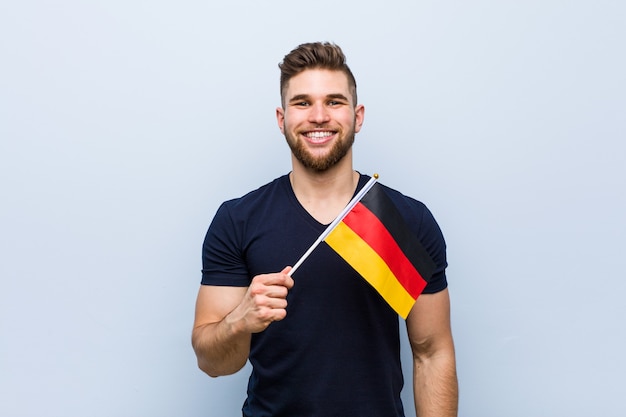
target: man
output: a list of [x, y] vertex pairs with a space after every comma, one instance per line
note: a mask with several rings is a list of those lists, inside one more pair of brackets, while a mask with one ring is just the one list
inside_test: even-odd
[[[330, 417], [393, 417], [404, 416], [400, 394], [403, 384], [399, 353], [400, 348], [398, 316], [377, 292], [327, 245], [321, 244], [290, 278], [289, 273], [291, 267], [339, 213], [369, 178], [352, 169], [352, 144], [363, 123], [365, 107], [357, 103], [356, 83], [339, 46], [327, 43], [302, 44], [286, 56], [281, 64], [281, 107], [276, 110], [277, 123], [292, 151], [292, 172], [240, 198], [226, 202], [219, 209], [209, 229], [204, 243], [202, 284], [198, 295], [192, 341], [200, 369], [213, 377], [235, 373], [250, 359], [252, 369], [242, 415], [253, 417]], [[433, 217], [424, 205], [389, 188], [383, 187], [437, 265], [434, 275], [405, 320], [413, 355], [413, 378], [415, 405], [418, 416], [457, 416], [457, 387], [454, 350], [450, 327], [444, 239]]]

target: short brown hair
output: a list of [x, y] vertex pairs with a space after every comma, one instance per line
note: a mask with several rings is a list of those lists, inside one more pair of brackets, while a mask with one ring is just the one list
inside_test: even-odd
[[284, 57], [283, 61], [278, 65], [281, 71], [280, 84], [280, 89], [281, 99], [284, 107], [284, 96], [288, 83], [291, 78], [308, 69], [323, 69], [341, 71], [347, 76], [350, 90], [355, 106], [357, 102], [356, 81], [350, 69], [346, 63], [346, 58], [342, 50], [338, 45], [327, 42], [304, 43], [297, 47]]

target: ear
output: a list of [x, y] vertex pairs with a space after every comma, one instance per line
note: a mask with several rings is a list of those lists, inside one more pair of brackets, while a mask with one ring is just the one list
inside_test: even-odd
[[362, 125], [364, 121], [364, 116], [365, 110], [364, 105], [358, 104], [355, 108], [355, 133], [358, 133], [361, 129]]
[[282, 107], [278, 107], [277, 109], [276, 107], [276, 115], [278, 126], [281, 132], [284, 134], [284, 123], [285, 117], [284, 110]]

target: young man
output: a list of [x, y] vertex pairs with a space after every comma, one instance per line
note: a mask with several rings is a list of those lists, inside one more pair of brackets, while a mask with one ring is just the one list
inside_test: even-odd
[[[292, 151], [292, 172], [240, 198], [226, 202], [219, 208], [204, 241], [202, 284], [198, 295], [192, 341], [200, 369], [213, 377], [235, 373], [250, 359], [253, 368], [243, 409], [243, 416], [302, 417], [395, 417], [404, 416], [400, 394], [403, 384], [399, 353], [400, 348], [398, 316], [377, 292], [327, 245], [321, 244], [290, 278], [289, 269], [318, 237], [369, 178], [353, 170], [352, 144], [364, 121], [364, 106], [357, 103], [356, 83], [339, 46], [327, 43], [302, 44], [288, 54], [280, 65], [282, 107], [276, 110], [278, 125]], [[446, 265], [445, 244], [440, 230], [431, 214], [423, 204], [387, 187], [383, 187], [437, 265], [435, 274], [405, 320], [413, 354], [413, 384], [417, 416], [457, 416], [457, 386], [454, 350], [450, 327], [449, 302], [445, 272]]]

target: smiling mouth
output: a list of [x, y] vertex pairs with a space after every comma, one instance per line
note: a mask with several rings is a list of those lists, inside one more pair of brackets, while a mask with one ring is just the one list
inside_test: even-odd
[[326, 141], [331, 137], [334, 136], [336, 132], [332, 131], [309, 131], [311, 132], [307, 132], [303, 133], [303, 137], [304, 135], [310, 142], [315, 143], [322, 143]]

